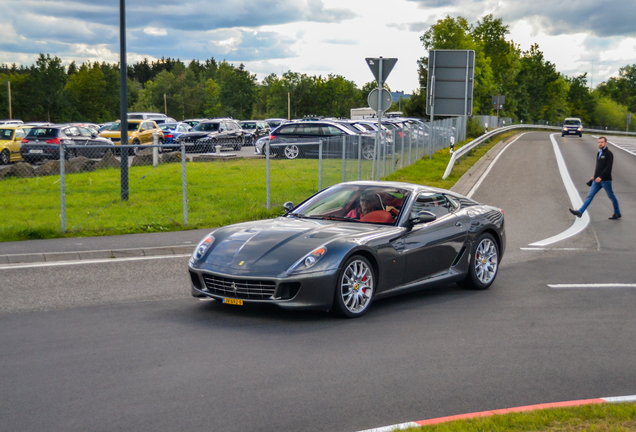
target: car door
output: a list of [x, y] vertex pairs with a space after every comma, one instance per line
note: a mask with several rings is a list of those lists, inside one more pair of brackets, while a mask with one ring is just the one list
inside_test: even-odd
[[406, 255], [406, 266], [404, 276], [404, 283], [410, 283], [422, 280], [446, 271], [451, 267], [461, 250], [467, 235], [467, 230], [463, 221], [459, 219], [455, 213], [456, 206], [441, 193], [426, 192], [418, 194], [410, 209], [410, 218], [415, 218], [420, 211], [429, 211], [436, 215], [436, 220], [428, 223], [416, 223], [404, 237], [403, 249], [402, 253]]
[[[72, 141], [72, 145], [77, 146], [85, 146], [87, 142], [88, 138], [81, 133], [77, 127], [73, 126], [64, 129], [65, 135]], [[80, 149], [75, 149], [74, 154], [78, 154]]]
[[25, 137], [29, 129], [20, 128], [15, 130], [15, 133], [12, 141], [9, 145], [9, 149], [11, 156], [11, 160], [20, 160], [21, 158], [20, 151], [22, 138]]

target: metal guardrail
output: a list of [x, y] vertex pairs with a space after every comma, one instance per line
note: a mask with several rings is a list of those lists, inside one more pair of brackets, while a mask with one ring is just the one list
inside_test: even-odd
[[[499, 134], [514, 130], [551, 130], [562, 131], [562, 126], [535, 125], [519, 124], [499, 128], [484, 134], [456, 151], [451, 152], [451, 157], [443, 176], [442, 179], [446, 179], [450, 174], [455, 164], [463, 155], [464, 157], [475, 148], [480, 146], [486, 142], [489, 139]], [[627, 132], [592, 129], [583, 129], [587, 133], [595, 133], [609, 135], [636, 136], [636, 132]]]

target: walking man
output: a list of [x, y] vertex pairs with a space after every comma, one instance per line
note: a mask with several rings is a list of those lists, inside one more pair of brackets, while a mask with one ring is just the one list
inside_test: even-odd
[[618, 202], [612, 189], [612, 180], [611, 173], [613, 162], [613, 155], [607, 146], [607, 138], [602, 136], [598, 138], [598, 143], [599, 151], [596, 160], [594, 175], [588, 183], [591, 187], [583, 206], [578, 210], [568, 209], [571, 213], [580, 218], [590, 204], [596, 194], [603, 188], [607, 194], [613, 205], [614, 213], [609, 219], [618, 220], [621, 216]]

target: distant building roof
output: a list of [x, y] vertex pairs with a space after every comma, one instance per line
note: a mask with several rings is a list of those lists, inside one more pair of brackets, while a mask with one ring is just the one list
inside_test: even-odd
[[395, 92], [391, 92], [392, 96], [393, 102], [398, 102], [401, 97], [403, 100], [407, 100], [410, 99], [411, 95], [409, 94], [404, 94], [404, 92], [402, 91], [393, 91]]

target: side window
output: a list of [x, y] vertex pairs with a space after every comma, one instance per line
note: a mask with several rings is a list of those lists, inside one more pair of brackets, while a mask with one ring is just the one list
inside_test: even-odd
[[16, 135], [15, 137], [16, 139], [19, 138], [21, 139], [22, 137], [26, 136], [24, 129], [20, 129], [16, 130]]
[[336, 136], [344, 134], [341, 130], [333, 126], [329, 125], [323, 125], [323, 132], [327, 135]]
[[411, 209], [411, 218], [415, 218], [420, 211], [428, 211], [434, 214], [439, 218], [451, 212], [452, 207], [451, 205], [442, 194], [434, 193], [423, 193], [418, 196]]
[[277, 135], [289, 134], [293, 134], [296, 133], [297, 126], [295, 125], [291, 125], [289, 126], [282, 127], [277, 131]]
[[309, 124], [305, 124], [303, 128], [303, 132], [301, 132], [305, 135], [310, 135], [315, 136], [320, 135], [321, 131], [320, 132], [320, 127], [319, 125]]
[[81, 136], [81, 134], [78, 129], [74, 127], [70, 127], [65, 130], [66, 135], [69, 136], [75, 137], [77, 136]]
[[221, 123], [219, 127], [219, 131], [221, 131], [222, 132], [227, 130], [227, 128], [226, 123]]

